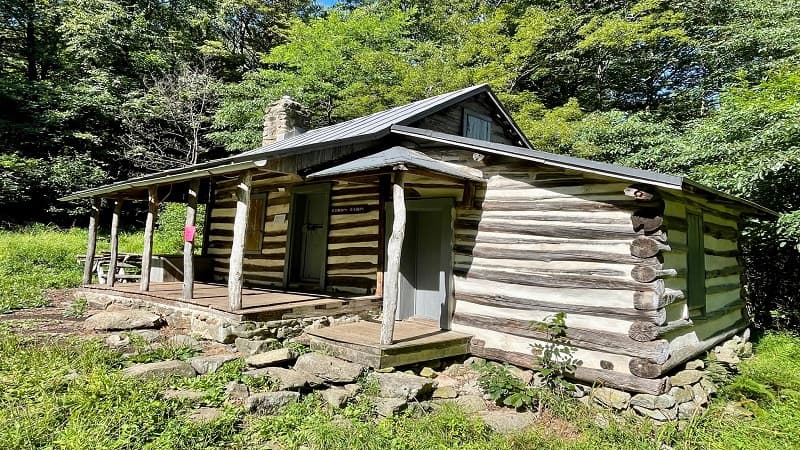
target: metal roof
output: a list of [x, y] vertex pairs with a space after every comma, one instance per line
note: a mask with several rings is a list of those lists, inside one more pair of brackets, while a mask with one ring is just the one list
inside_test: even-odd
[[733, 196], [683, 177], [670, 175], [569, 156], [539, 151], [532, 149], [485, 141], [423, 129], [399, 125], [394, 125], [392, 129], [392, 133], [405, 136], [443, 143], [454, 146], [495, 154], [514, 157], [549, 165], [589, 172], [677, 190], [685, 190], [685, 186], [691, 186], [718, 196], [744, 204], [750, 207], [769, 214], [778, 216], [777, 212], [750, 201]]
[[[134, 189], [140, 189], [151, 185], [171, 183], [201, 177], [231, 173], [247, 169], [263, 167], [271, 160], [333, 146], [375, 141], [391, 134], [400, 135], [529, 160], [545, 164], [574, 169], [679, 190], [690, 187], [741, 203], [757, 210], [777, 216], [776, 212], [752, 202], [727, 194], [685, 178], [573, 157], [534, 150], [519, 128], [488, 86], [482, 84], [425, 99], [341, 123], [317, 129], [246, 152], [230, 157], [156, 173], [74, 193], [59, 199], [63, 201], [113, 194]], [[519, 136], [522, 147], [484, 141], [407, 126], [418, 120], [481, 93], [485, 93]]]
[[424, 153], [399, 146], [395, 146], [385, 150], [366, 156], [308, 175], [308, 179], [338, 176], [382, 169], [402, 165], [414, 166], [454, 177], [484, 182], [482, 171], [452, 163], [434, 159]]
[[504, 117], [512, 126], [524, 145], [530, 147], [529, 143], [508, 113], [493, 94], [487, 84], [482, 84], [428, 98], [340, 123], [316, 129], [249, 151], [242, 153], [242, 155], [268, 155], [272, 157], [278, 157], [288, 153], [295, 154], [301, 149], [315, 148], [321, 145], [328, 146], [339, 143], [351, 143], [379, 138], [388, 134], [392, 125], [407, 125], [434, 113], [467, 99], [482, 93], [490, 93], [489, 97]]
[[168, 170], [99, 187], [79, 191], [59, 199], [65, 201], [81, 198], [105, 195], [158, 183], [162, 184], [185, 180], [190, 178], [221, 174], [245, 169], [247, 165], [263, 166], [266, 160], [313, 151], [317, 149], [326, 147], [372, 141], [390, 134], [392, 125], [406, 125], [479, 94], [486, 93], [502, 115], [511, 125], [524, 145], [531, 146], [524, 135], [486, 83], [421, 100], [337, 124], [316, 129], [252, 150], [233, 156], [194, 165]]

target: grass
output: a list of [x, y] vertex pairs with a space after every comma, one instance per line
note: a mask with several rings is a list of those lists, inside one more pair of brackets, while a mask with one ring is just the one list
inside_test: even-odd
[[[257, 383], [241, 375], [245, 365], [240, 361], [226, 365], [215, 374], [197, 378], [142, 382], [122, 378], [120, 370], [132, 361], [96, 340], [30, 337], [14, 334], [21, 327], [35, 327], [37, 323], [0, 321], [0, 448], [17, 449], [248, 449], [269, 448], [276, 441], [286, 448], [335, 449], [588, 449], [659, 449], [666, 445], [676, 449], [800, 449], [800, 338], [784, 333], [766, 334], [756, 345], [754, 358], [741, 363], [741, 374], [732, 378], [706, 412], [681, 428], [673, 424], [658, 427], [633, 417], [598, 418], [598, 414], [567, 398], [551, 405], [550, 417], [520, 435], [503, 436], [490, 432], [478, 418], [453, 407], [442, 408], [432, 415], [417, 416], [412, 414], [378, 420], [374, 415], [375, 386], [365, 379], [363, 393], [342, 411], [331, 411], [316, 394], [272, 417], [247, 416], [242, 409], [224, 405], [225, 385], [231, 381], [247, 382], [255, 390], [270, 389], [269, 384]], [[37, 227], [15, 232], [0, 232], [0, 311], [45, 305], [44, 289], [74, 286], [80, 281], [81, 270], [74, 257], [84, 251], [86, 231]], [[202, 390], [208, 404], [226, 408], [221, 418], [198, 426], [187, 419], [193, 406], [178, 400], [164, 400], [159, 392], [176, 387]], [[163, 348], [141, 353], [142, 360], [189, 357], [194, 353], [183, 348]], [[122, 234], [121, 251], [140, 251], [141, 234]], [[753, 415], [747, 418], [733, 412], [731, 405]]]
[[[0, 325], [0, 448], [118, 449], [139, 448], [192, 449], [215, 448], [266, 448], [267, 443], [277, 442], [289, 449], [411, 449], [654, 449], [666, 444], [675, 449], [791, 449], [800, 447], [800, 392], [790, 388], [800, 380], [795, 362], [780, 359], [800, 352], [800, 338], [784, 334], [766, 335], [756, 347], [757, 356], [743, 364], [742, 372], [707, 412], [680, 430], [674, 424], [657, 427], [631, 417], [618, 417], [603, 428], [595, 423], [597, 414], [568, 399], [557, 408], [560, 414], [519, 435], [503, 436], [487, 431], [480, 419], [453, 407], [445, 407], [430, 415], [411, 414], [378, 420], [374, 416], [374, 391], [366, 378], [364, 393], [337, 415], [314, 394], [276, 416], [247, 416], [241, 409], [226, 405], [222, 418], [200, 426], [187, 420], [192, 405], [176, 400], [164, 400], [159, 393], [165, 389], [178, 387], [204, 391], [207, 404], [223, 407], [225, 385], [231, 381], [244, 381], [242, 361], [231, 363], [212, 375], [190, 379], [142, 382], [124, 379], [119, 372], [127, 363], [120, 353], [106, 349], [98, 340], [28, 338], [13, 334], [10, 326]], [[725, 409], [732, 400], [755, 413], [751, 419], [729, 414]], [[766, 389], [772, 396], [748, 396], [751, 391], [734, 387], [746, 382]]]
[[[76, 228], [63, 230], [41, 226], [37, 226], [13, 231], [0, 231], [0, 313], [23, 308], [44, 307], [48, 302], [45, 296], [45, 290], [74, 287], [79, 285], [82, 277], [82, 266], [76, 261], [76, 256], [85, 254], [86, 250], [87, 234], [86, 230]], [[175, 232], [167, 232], [159, 230], [154, 236], [154, 253], [178, 253], [182, 250], [174, 238]], [[119, 248], [121, 252], [141, 253], [143, 243], [143, 233], [120, 233]], [[109, 249], [109, 240], [107, 236], [100, 236], [98, 240], [98, 251]]]

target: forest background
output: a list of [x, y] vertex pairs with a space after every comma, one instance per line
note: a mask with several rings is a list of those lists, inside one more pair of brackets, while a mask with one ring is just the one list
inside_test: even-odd
[[[800, 195], [800, 0], [481, 1], [437, 0], [415, 1], [346, 1], [329, 6], [303, 0], [0, 0], [0, 226], [9, 228], [28, 224], [83, 225], [87, 204], [57, 202], [59, 195], [156, 170], [190, 164], [258, 147], [265, 105], [287, 94], [309, 107], [316, 128], [473, 84], [488, 83], [506, 105], [537, 149], [680, 175], [761, 204], [782, 213], [776, 220], [751, 219], [742, 248], [749, 283], [747, 297], [758, 326], [797, 329], [800, 324]], [[135, 225], [144, 215], [126, 221]]]

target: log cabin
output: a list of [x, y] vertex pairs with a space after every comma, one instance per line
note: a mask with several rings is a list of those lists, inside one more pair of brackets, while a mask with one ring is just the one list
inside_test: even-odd
[[[464, 353], [533, 368], [537, 365], [531, 346], [547, 341], [547, 335], [531, 325], [559, 312], [566, 313], [566, 335], [582, 363], [574, 373], [576, 380], [656, 395], [669, 390], [669, 372], [748, 326], [739, 238], [744, 216], [776, 214], [771, 210], [683, 178], [535, 150], [490, 88], [482, 84], [303, 133], [303, 109], [286, 97], [268, 107], [262, 147], [233, 156], [169, 170], [72, 194], [63, 200], [92, 199], [93, 210], [84, 284], [90, 285], [99, 199], [113, 202], [112, 252], [116, 251], [116, 230], [123, 201], [148, 202], [142, 276], [138, 291], [145, 294], [151, 290], [150, 269], [153, 223], [161, 200], [187, 203], [186, 232], [182, 288], [175, 301], [196, 302], [195, 286], [218, 285], [228, 303], [219, 308], [232, 313], [248, 310], [242, 299], [247, 288], [288, 295], [366, 299], [382, 310], [382, 321], [372, 327], [374, 345], [386, 351], [402, 343], [398, 327], [410, 322], [468, 337], [452, 344], [410, 348], [417, 361]], [[338, 327], [315, 337], [333, 353], [355, 360], [367, 354], [357, 328]], [[202, 255], [195, 256], [192, 234], [198, 201], [207, 205]], [[196, 281], [192, 263], [202, 257], [210, 272]]]

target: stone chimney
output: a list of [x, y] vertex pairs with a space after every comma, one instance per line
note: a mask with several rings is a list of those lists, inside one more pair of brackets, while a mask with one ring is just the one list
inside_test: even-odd
[[262, 140], [262, 146], [264, 146], [305, 132], [308, 124], [309, 114], [307, 110], [300, 104], [288, 96], [284, 96], [279, 100], [272, 103], [266, 109], [264, 118]]

